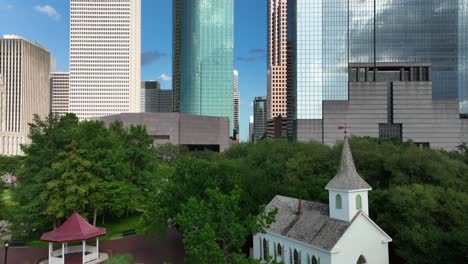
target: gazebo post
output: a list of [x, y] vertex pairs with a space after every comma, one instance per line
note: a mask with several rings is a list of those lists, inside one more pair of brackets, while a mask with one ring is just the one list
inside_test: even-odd
[[86, 241], [82, 241], [83, 248], [82, 251], [82, 263], [85, 263], [86, 245]]
[[53, 243], [51, 242], [49, 242], [49, 261], [52, 256], [53, 250]]
[[66, 244], [62, 243], [62, 264], [65, 264], [65, 245]]

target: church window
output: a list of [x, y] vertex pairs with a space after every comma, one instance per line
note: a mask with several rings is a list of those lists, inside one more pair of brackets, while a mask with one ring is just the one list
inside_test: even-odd
[[299, 252], [295, 249], [294, 252], [293, 260], [294, 260], [293, 264], [299, 264], [300, 262]]
[[358, 194], [356, 197], [356, 208], [359, 209], [357, 210], [362, 209], [362, 197]]
[[314, 255], [312, 258], [312, 264], [318, 264], [317, 259]]
[[366, 264], [367, 263], [365, 258], [363, 258], [365, 257], [361, 255], [358, 260], [357, 263], [358, 264]]
[[335, 200], [336, 204], [336, 209], [342, 209], [342, 199], [341, 195], [337, 194], [336, 197], [336, 202]]
[[268, 244], [266, 239], [263, 239], [263, 260], [267, 260], [268, 256]]
[[278, 256], [282, 256], [282, 248], [281, 244], [278, 243], [277, 248], [277, 254]]

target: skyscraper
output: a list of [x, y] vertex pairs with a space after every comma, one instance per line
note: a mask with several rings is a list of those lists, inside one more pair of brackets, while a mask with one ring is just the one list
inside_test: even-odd
[[230, 121], [231, 131], [234, 126], [233, 109], [233, 50], [234, 28], [234, 0], [207, 0], [189, 1], [173, 0], [174, 14], [174, 35], [173, 68], [174, 80], [173, 84], [175, 109], [187, 114], [228, 117]]
[[[296, 139], [303, 140], [316, 139], [317, 133], [321, 133], [323, 100], [348, 100], [348, 64], [353, 63], [368, 63], [375, 65], [379, 63], [428, 63], [432, 64], [433, 99], [459, 99], [461, 113], [468, 113], [468, 58], [467, 54], [468, 16], [468, 0], [395, 0], [391, 1], [377, 0], [319, 0], [315, 1], [292, 0], [288, 2], [288, 35], [292, 50], [292, 69], [293, 125]], [[375, 75], [373, 71], [366, 71], [366, 74]], [[411, 74], [420, 75], [420, 71]]]
[[142, 81], [141, 84], [142, 89], [141, 92], [141, 112], [151, 113], [162, 112], [172, 112], [173, 106], [172, 101], [173, 97], [172, 90], [165, 90], [161, 89], [159, 81]]
[[70, 111], [76, 114], [81, 119], [127, 112], [140, 112], [141, 68], [141, 0], [121, 0], [117, 1], [101, 0], [90, 1], [86, 0], [70, 0]]
[[278, 116], [287, 117], [287, 36], [288, 32], [287, 23], [287, 0], [268, 0], [269, 15], [268, 18], [268, 83], [267, 93], [268, 107], [268, 120]]
[[234, 131], [235, 129], [236, 133], [239, 133], [239, 102], [240, 98], [239, 91], [239, 83], [238, 76], [239, 78], [238, 71], [236, 70], [234, 70], [233, 76], [234, 80], [233, 85], [233, 95], [234, 121]]
[[254, 120], [254, 141], [256, 141], [265, 137], [266, 132], [267, 110], [267, 101], [265, 97], [255, 97], [253, 104]]
[[69, 110], [69, 72], [52, 72], [50, 75], [51, 102], [51, 112], [62, 116], [67, 114]]
[[22, 37], [13, 35], [7, 35], [0, 39], [0, 80], [0, 92], [1, 96], [0, 103], [0, 155], [18, 155], [22, 154], [20, 145], [29, 143], [28, 135], [29, 131], [28, 123], [32, 122], [34, 113], [43, 118], [47, 116], [50, 110], [50, 93], [49, 80], [51, 56], [48, 50], [37, 43], [32, 43]]

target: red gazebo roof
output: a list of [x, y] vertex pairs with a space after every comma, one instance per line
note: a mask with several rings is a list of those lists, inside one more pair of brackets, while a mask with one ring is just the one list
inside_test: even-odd
[[81, 216], [75, 211], [61, 226], [54, 230], [50, 232], [44, 233], [41, 238], [42, 241], [62, 243], [81, 241], [83, 241], [102, 236], [106, 234], [106, 230], [107, 229], [93, 226], [90, 224]]

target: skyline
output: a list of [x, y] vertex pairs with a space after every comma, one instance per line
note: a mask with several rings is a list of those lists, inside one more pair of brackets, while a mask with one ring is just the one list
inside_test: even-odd
[[[239, 71], [240, 109], [240, 134], [242, 142], [248, 139], [249, 118], [252, 114], [252, 103], [255, 96], [266, 96], [266, 82], [267, 8], [267, 1], [261, 0], [257, 1], [239, 0], [235, 2], [234, 53], [234, 68]], [[55, 57], [58, 71], [69, 71], [69, 1], [50, 0], [46, 1], [28, 0], [0, 0], [0, 11], [2, 15], [0, 19], [0, 35], [11, 34], [17, 34], [33, 42], [38, 42], [46, 47]], [[142, 81], [159, 80], [163, 89], [171, 89], [172, 67], [172, 0], [157, 1], [142, 0]]]

